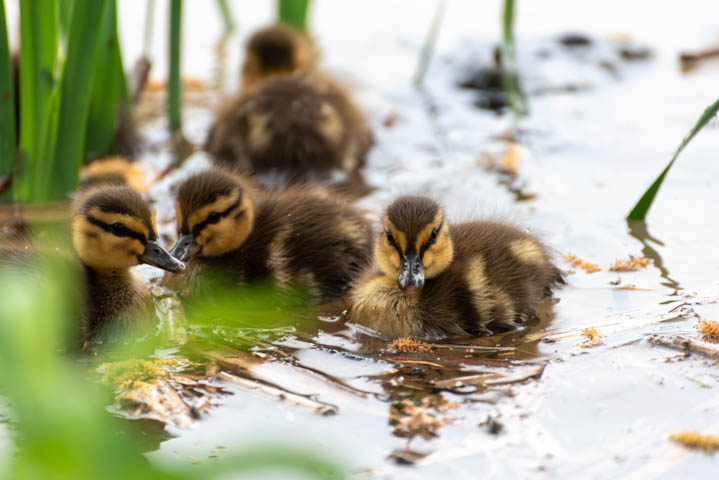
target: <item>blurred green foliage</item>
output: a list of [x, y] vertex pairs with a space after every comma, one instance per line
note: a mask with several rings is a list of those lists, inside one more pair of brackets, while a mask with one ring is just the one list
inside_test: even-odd
[[170, 19], [169, 57], [170, 61], [169, 74], [169, 86], [168, 109], [170, 128], [170, 132], [175, 132], [181, 129], [181, 99], [182, 95], [181, 74], [181, 57], [180, 53], [181, 43], [182, 11], [182, 0], [171, 0]]
[[[247, 473], [259, 470], [280, 469], [302, 472], [315, 478], [341, 478], [345, 475], [338, 466], [305, 449], [283, 445], [258, 446], [249, 450], [227, 455], [224, 459], [206, 464], [159, 469], [152, 466], [142, 454], [140, 441], [132, 435], [120, 435], [121, 427], [105, 408], [113, 402], [112, 392], [88, 379], [88, 362], [79, 362], [57, 349], [78, 324], [82, 302], [81, 276], [76, 264], [52, 252], [32, 265], [0, 270], [0, 362], [0, 392], [9, 399], [17, 452], [11, 459], [7, 472], [0, 471], [0, 477], [18, 479], [186, 479], [227, 478], [228, 473]], [[241, 317], [254, 307], [236, 308], [243, 299], [236, 296], [215, 297], [216, 308], [234, 312], [234, 317]], [[256, 308], [268, 309], [263, 300], [274, 302], [273, 297], [254, 297]], [[134, 354], [131, 344], [127, 349], [113, 352], [115, 358]], [[57, 243], [38, 251], [56, 252]], [[200, 303], [193, 308], [204, 308]]]
[[[15, 120], [15, 104], [13, 78], [13, 68], [11, 59], [6, 25], [4, 0], [0, 0], [0, 184], [3, 177], [11, 173], [14, 165], [16, 129]], [[7, 193], [0, 198], [9, 198]]]
[[502, 20], [502, 40], [500, 46], [501, 58], [502, 80], [503, 89], [508, 98], [509, 104], [516, 117], [528, 114], [528, 103], [520, 82], [516, 59], [516, 55], [514, 39], [514, 30], [515, 4], [514, 0], [504, 0]]

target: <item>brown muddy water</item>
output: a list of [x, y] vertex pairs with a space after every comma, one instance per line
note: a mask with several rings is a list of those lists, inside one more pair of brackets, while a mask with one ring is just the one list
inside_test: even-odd
[[[686, 149], [667, 178], [645, 224], [628, 225], [623, 217], [665, 164], [705, 107], [716, 99], [719, 63], [708, 62], [689, 74], [679, 73], [678, 53], [714, 47], [719, 40], [719, 11], [712, 0], [659, 5], [654, 2], [519, 2], [517, 27], [518, 62], [532, 112], [521, 120], [476, 108], [480, 92], [457, 87], [472, 73], [489, 65], [499, 26], [499, 3], [451, 1], [423, 89], [412, 88], [411, 79], [435, 2], [378, 2], [360, 13], [353, 2], [314, 1], [312, 22], [327, 70], [353, 87], [378, 137], [363, 174], [376, 190], [357, 204], [376, 213], [398, 193], [415, 192], [436, 196], [455, 220], [476, 217], [509, 218], [542, 237], [556, 252], [558, 264], [568, 272], [568, 286], [557, 293], [557, 303], [525, 330], [453, 344], [432, 344], [430, 351], [402, 352], [333, 314], [265, 332], [225, 327], [223, 348], [198, 353], [215, 361], [210, 384], [232, 394], [216, 396], [200, 418], [180, 425], [147, 424], [148, 458], [153, 462], [207, 462], [248, 445], [278, 442], [301, 445], [339, 460], [360, 478], [627, 478], [715, 478], [718, 459], [671, 443], [668, 435], [684, 429], [719, 435], [719, 366], [716, 359], [649, 343], [649, 336], [701, 338], [697, 330], [699, 318], [719, 321], [716, 235], [718, 123], [715, 119]], [[271, 19], [271, 4], [233, 4], [241, 30], [220, 44], [220, 20], [201, 2], [186, 2], [184, 76], [198, 79], [205, 87], [186, 94], [184, 130], [189, 140], [201, 145], [212, 118], [213, 107], [234, 89], [241, 55], [239, 45], [252, 30]], [[170, 244], [174, 236], [172, 184], [209, 161], [200, 151], [150, 190], [163, 237]], [[171, 162], [165, 119], [148, 118], [142, 129], [148, 143], [139, 165], [151, 177]], [[136, 6], [120, 2], [125, 59], [134, 59], [141, 48]], [[610, 272], [610, 263], [631, 256], [649, 257], [651, 264], [632, 272]], [[565, 33], [582, 33], [591, 44], [566, 47], [557, 40]], [[602, 269], [590, 274], [563, 259], [570, 253]], [[153, 49], [164, 59], [164, 32], [158, 31]], [[582, 331], [594, 327], [601, 336], [592, 346]], [[179, 348], [157, 352], [162, 358], [188, 354]], [[163, 78], [165, 66], [159, 59], [152, 73], [157, 80]], [[143, 266], [139, 270], [151, 280], [158, 272]]]

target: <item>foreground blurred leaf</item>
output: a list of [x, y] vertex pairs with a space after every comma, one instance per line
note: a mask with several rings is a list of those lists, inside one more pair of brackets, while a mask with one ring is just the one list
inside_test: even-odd
[[501, 59], [502, 79], [503, 88], [508, 98], [510, 106], [517, 116], [528, 114], [528, 107], [526, 97], [521, 87], [516, 59], [516, 54], [514, 40], [514, 28], [515, 4], [514, 0], [504, 0], [502, 23]]
[[669, 170], [681, 152], [701, 129], [708, 124], [711, 119], [716, 115], [719, 110], [719, 99], [716, 101], [705, 110], [687, 136], [682, 141], [668, 164], [658, 177], [646, 191], [628, 215], [627, 220], [644, 220], [648, 211], [652, 204], [655, 197]]

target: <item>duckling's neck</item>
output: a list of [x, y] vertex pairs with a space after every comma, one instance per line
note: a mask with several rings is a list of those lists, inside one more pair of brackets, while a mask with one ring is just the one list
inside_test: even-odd
[[131, 315], [124, 315], [133, 310], [142, 310], [142, 301], [147, 296], [142, 286], [128, 269], [108, 270], [100, 270], [84, 265], [87, 285], [86, 293], [87, 297], [87, 303], [85, 321], [83, 332], [85, 346], [108, 339], [114, 338], [133, 327], [134, 322]]

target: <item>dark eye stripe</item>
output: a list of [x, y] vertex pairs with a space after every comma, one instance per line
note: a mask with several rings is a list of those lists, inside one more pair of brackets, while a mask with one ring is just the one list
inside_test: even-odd
[[[86, 216], [87, 220], [92, 224], [101, 228], [105, 231], [114, 235], [111, 225], [101, 221], [91, 216]], [[145, 235], [139, 233], [127, 228], [128, 234], [127, 236], [138, 240], [144, 245], [148, 243]]]
[[[424, 253], [432, 244], [436, 243], [436, 238], [434, 239], [430, 236], [429, 240], [423, 245], [422, 246], [420, 250], [420, 258]], [[443, 226], [443, 219], [442, 221], [437, 228], [436, 226], [436, 230], [439, 234]]]
[[[209, 214], [207, 218], [197, 224], [192, 228], [192, 234], [197, 237], [201, 231], [209, 224], [210, 224], [209, 219]], [[220, 218], [226, 217], [229, 213], [240, 205], [241, 200], [239, 199], [223, 211], [219, 212]]]

